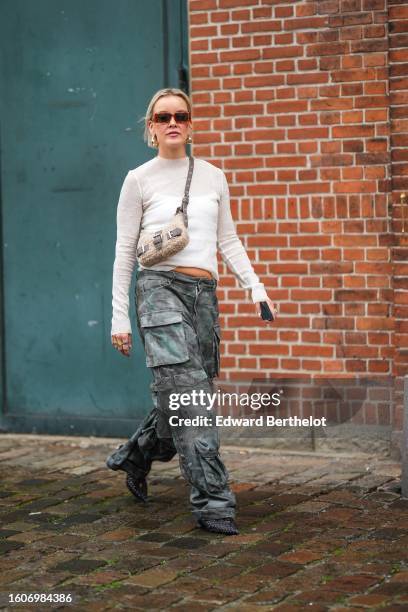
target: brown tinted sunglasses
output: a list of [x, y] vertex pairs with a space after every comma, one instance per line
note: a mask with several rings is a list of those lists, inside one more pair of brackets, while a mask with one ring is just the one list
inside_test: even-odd
[[176, 123], [185, 123], [190, 121], [190, 113], [185, 111], [179, 111], [173, 114], [162, 111], [164, 112], [155, 113], [152, 120], [156, 123], [170, 123], [172, 117], [174, 116]]

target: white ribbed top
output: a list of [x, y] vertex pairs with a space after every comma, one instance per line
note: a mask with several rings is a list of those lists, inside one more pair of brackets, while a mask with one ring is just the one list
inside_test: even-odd
[[[157, 156], [151, 160], [128, 172], [122, 185], [117, 208], [117, 236], [113, 269], [112, 304], [113, 312], [111, 333], [132, 333], [129, 317], [129, 288], [136, 261], [136, 249], [140, 228], [150, 231], [158, 230], [171, 221], [177, 207], [181, 204], [189, 166], [188, 157], [172, 159]], [[267, 297], [264, 285], [260, 283], [235, 228], [231, 213], [227, 180], [223, 171], [202, 159], [195, 158], [188, 208], [188, 223], [189, 243], [183, 250], [148, 269], [168, 271], [178, 266], [198, 267], [209, 270], [218, 281], [217, 247], [223, 260], [237, 279], [242, 288], [252, 290], [252, 302], [264, 301]]]

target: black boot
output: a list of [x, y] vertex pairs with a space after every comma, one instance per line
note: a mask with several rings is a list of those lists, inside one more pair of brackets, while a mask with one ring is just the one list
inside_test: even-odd
[[147, 502], [147, 483], [145, 478], [136, 478], [127, 473], [126, 481], [126, 485], [128, 489], [135, 497], [139, 501]]
[[224, 534], [225, 535], [238, 535], [239, 533], [237, 526], [233, 518], [229, 518], [212, 519], [208, 519], [202, 518], [198, 520], [199, 525], [204, 529], [211, 532]]

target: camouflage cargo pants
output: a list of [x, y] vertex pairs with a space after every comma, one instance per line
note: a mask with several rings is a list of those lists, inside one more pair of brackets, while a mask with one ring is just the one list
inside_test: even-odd
[[[154, 377], [151, 385], [153, 408], [132, 437], [108, 458], [107, 465], [112, 469], [122, 469], [137, 477], [146, 476], [154, 460], [169, 461], [178, 453], [181, 473], [191, 486], [190, 501], [193, 515], [197, 518], [235, 517], [235, 496], [228, 486], [228, 473], [219, 454], [219, 433], [215, 423], [215, 409], [207, 410], [208, 402], [201, 399], [214, 392], [213, 378], [219, 374], [220, 334], [216, 281], [204, 278], [196, 278], [176, 272], [141, 270], [136, 286], [137, 325], [146, 352], [146, 362]], [[189, 394], [175, 411], [171, 409], [173, 394]], [[205, 424], [199, 418], [196, 425], [184, 425], [182, 420], [207, 417]]]

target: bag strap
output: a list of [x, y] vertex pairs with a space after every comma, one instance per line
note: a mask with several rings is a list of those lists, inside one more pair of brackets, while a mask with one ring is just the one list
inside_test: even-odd
[[187, 207], [189, 202], [189, 192], [193, 173], [194, 165], [194, 159], [191, 155], [189, 158], [189, 168], [185, 188], [184, 195], [182, 199], [182, 203], [181, 207], [177, 207], [176, 214], [181, 210], [183, 213], [183, 218], [185, 226], [188, 227]]

